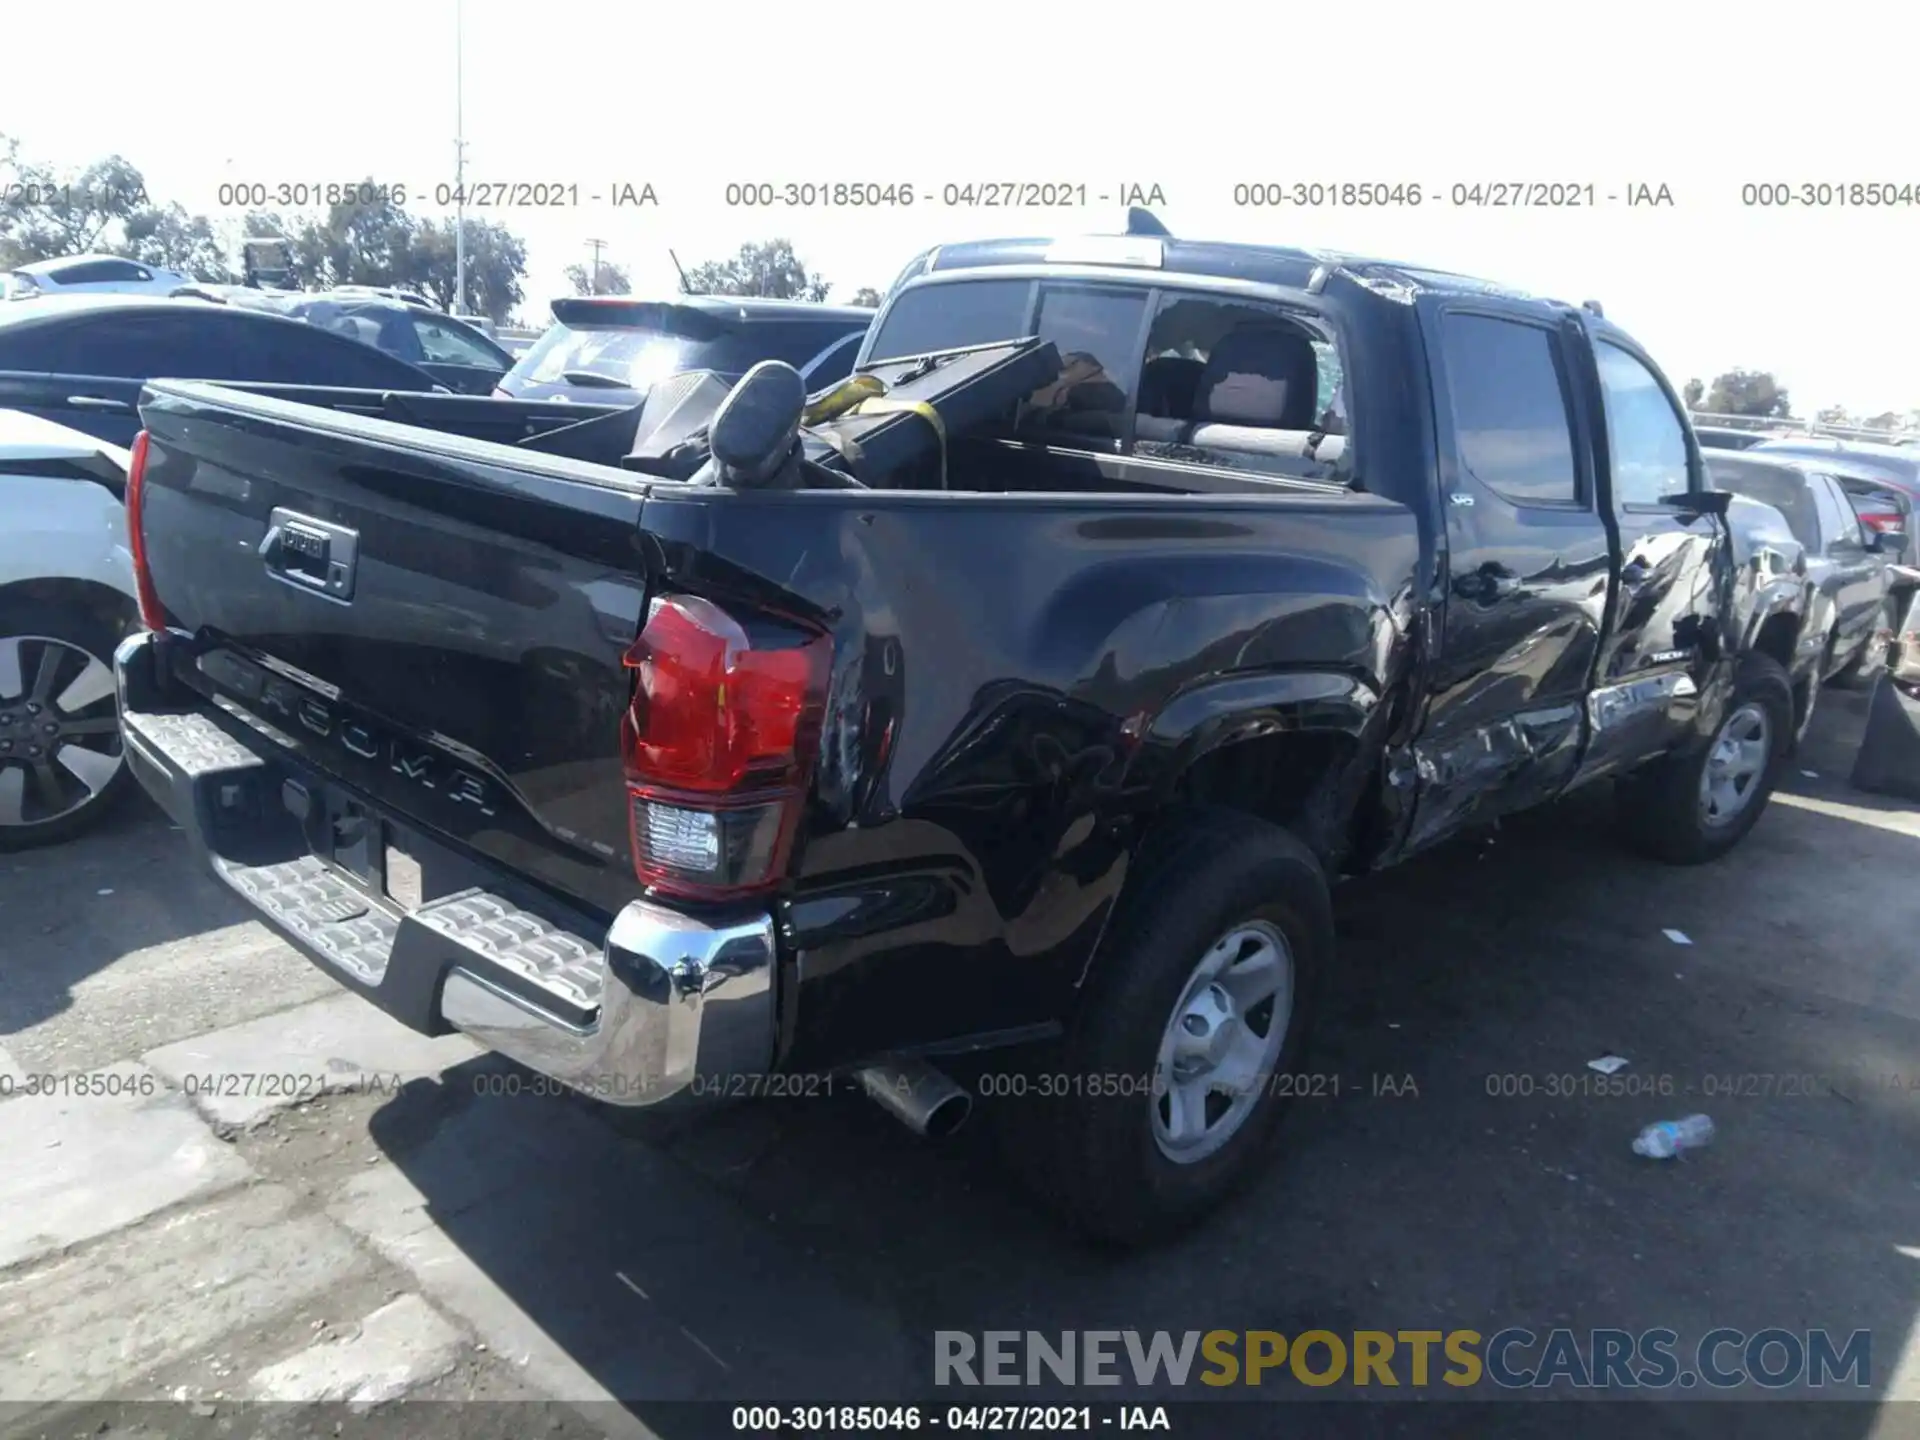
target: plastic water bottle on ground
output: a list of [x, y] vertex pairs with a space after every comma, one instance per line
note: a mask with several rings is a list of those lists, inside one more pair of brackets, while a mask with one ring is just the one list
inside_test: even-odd
[[1704, 1147], [1712, 1141], [1716, 1130], [1712, 1120], [1704, 1114], [1697, 1114], [1678, 1120], [1657, 1122], [1646, 1127], [1632, 1142], [1633, 1152], [1644, 1157], [1663, 1160], [1676, 1157], [1684, 1151]]

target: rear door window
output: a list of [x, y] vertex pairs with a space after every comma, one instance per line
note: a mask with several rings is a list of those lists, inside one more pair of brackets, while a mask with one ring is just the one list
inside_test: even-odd
[[225, 339], [224, 314], [212, 308], [177, 314], [138, 313], [95, 317], [78, 324], [61, 327], [39, 347], [36, 366], [58, 373], [144, 379], [171, 377], [214, 380], [250, 378], [244, 358]]
[[1033, 283], [1024, 280], [992, 279], [928, 284], [902, 292], [887, 311], [869, 352], [872, 360], [892, 359], [1023, 338], [1031, 334]]
[[234, 377], [266, 383], [371, 389], [423, 390], [429, 384], [419, 372], [376, 349], [314, 327], [262, 318], [259, 323], [248, 324], [234, 335], [235, 349], [244, 351], [247, 374]]
[[141, 282], [153, 280], [151, 271], [133, 262], [115, 259], [102, 259], [55, 269], [48, 272], [51, 279], [59, 285]]
[[1582, 500], [1570, 415], [1570, 387], [1560, 347], [1553, 332], [1543, 327], [1482, 314], [1448, 312], [1441, 321], [1442, 345], [1460, 463], [1477, 480], [1516, 505], [1570, 505]]
[[1208, 296], [1174, 293], [1163, 298], [1147, 338], [1139, 377], [1133, 453], [1144, 459], [1312, 478], [1326, 477], [1343, 453], [1349, 422], [1343, 374], [1335, 344], [1311, 319], [1272, 307]]
[[459, 327], [424, 314], [415, 314], [408, 317], [424, 358], [431, 362], [500, 369], [500, 360], [493, 352]]
[[1139, 374], [1138, 353], [1148, 297], [1146, 291], [1091, 288], [1065, 285], [1043, 285], [1034, 332], [1057, 347], [1064, 367], [1059, 377], [1030, 396], [1021, 406], [1015, 432], [1034, 438], [1056, 436], [1067, 442], [1117, 451], [1124, 437]]

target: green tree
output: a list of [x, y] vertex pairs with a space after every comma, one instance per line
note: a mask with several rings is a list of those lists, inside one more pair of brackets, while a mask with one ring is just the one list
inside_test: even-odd
[[882, 298], [879, 292], [871, 287], [861, 287], [854, 295], [851, 301], [852, 305], [872, 308], [878, 308]]
[[1873, 429], [1892, 430], [1900, 428], [1902, 418], [1899, 412], [1887, 411], [1873, 416], [1861, 422], [1864, 427]]
[[778, 238], [764, 242], [743, 244], [736, 256], [726, 260], [704, 262], [686, 273], [692, 293], [824, 301], [831, 287], [828, 279], [809, 270], [796, 254], [790, 241]]
[[1683, 389], [1683, 401], [1689, 410], [1697, 410], [1701, 408], [1703, 399], [1705, 395], [1705, 386], [1698, 378], [1688, 379]]
[[229, 269], [229, 256], [207, 216], [190, 214], [178, 202], [138, 211], [123, 222], [124, 239], [119, 252], [147, 264], [184, 273], [201, 280], [224, 279]]
[[1711, 413], [1771, 418], [1785, 418], [1792, 414], [1788, 393], [1770, 373], [1737, 369], [1724, 373], [1715, 379], [1708, 394], [1705, 409]]
[[593, 266], [585, 263], [576, 263], [566, 267], [565, 273], [576, 294], [620, 296], [631, 294], [631, 284], [627, 270], [618, 264], [602, 260], [595, 275]]
[[[527, 262], [525, 242], [498, 222], [467, 220], [465, 233], [467, 268], [467, 311], [482, 314], [499, 324], [524, 298], [523, 280]], [[405, 278], [391, 283], [413, 285], [450, 310], [453, 306], [456, 277], [455, 221], [449, 216], [437, 221], [415, 221], [412, 262], [402, 270]]]
[[121, 155], [110, 156], [79, 170], [62, 170], [21, 159], [17, 140], [0, 136], [0, 262], [10, 267], [37, 260], [82, 253], [124, 253], [124, 227], [130, 218], [152, 208], [141, 172]]

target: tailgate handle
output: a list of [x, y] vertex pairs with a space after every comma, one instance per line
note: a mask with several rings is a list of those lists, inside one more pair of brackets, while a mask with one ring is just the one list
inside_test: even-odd
[[357, 564], [357, 531], [277, 507], [269, 517], [269, 529], [257, 548], [259, 556], [271, 577], [305, 590], [344, 603], [351, 601]]
[[127, 402], [109, 397], [89, 395], [73, 395], [66, 397], [66, 404], [75, 409], [129, 413], [133, 407]]

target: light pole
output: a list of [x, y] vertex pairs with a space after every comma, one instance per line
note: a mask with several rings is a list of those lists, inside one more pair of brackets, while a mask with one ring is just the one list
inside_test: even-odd
[[456, 257], [456, 284], [453, 310], [455, 314], [466, 314], [466, 251], [464, 231], [464, 150], [463, 105], [463, 0], [455, 0], [456, 20], [456, 228], [455, 233]]
[[589, 239], [586, 243], [591, 248], [593, 257], [590, 285], [590, 294], [598, 296], [601, 270], [600, 254], [607, 242], [599, 239]]

